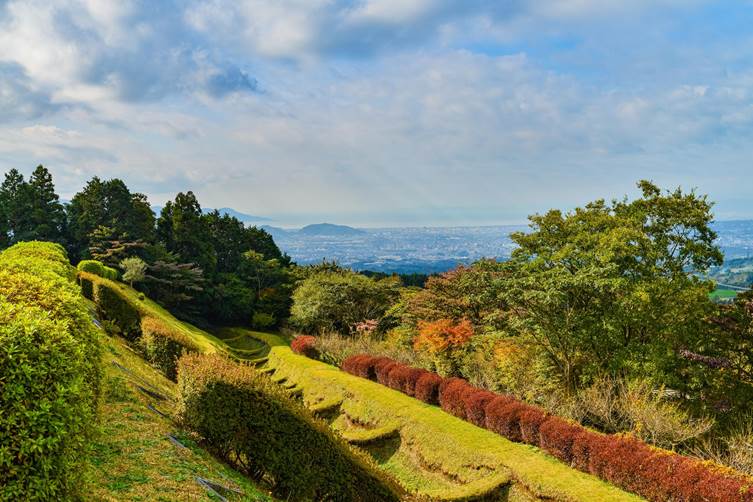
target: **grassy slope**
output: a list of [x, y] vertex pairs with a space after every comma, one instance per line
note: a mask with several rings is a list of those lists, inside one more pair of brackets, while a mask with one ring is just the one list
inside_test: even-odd
[[595, 478], [572, 469], [534, 447], [515, 443], [449, 415], [439, 409], [372, 382], [349, 375], [334, 367], [293, 354], [281, 337], [239, 328], [219, 329], [215, 336], [179, 320], [150, 299], [139, 300], [137, 292], [123, 283], [112, 283], [134, 304], [146, 314], [158, 317], [188, 335], [206, 352], [220, 352], [251, 361], [269, 360], [269, 366], [276, 369], [275, 379], [288, 379], [287, 386], [302, 391], [306, 404], [313, 408], [325, 408], [334, 403], [342, 403], [338, 415], [331, 424], [346, 437], [358, 443], [384, 435], [386, 439], [362, 445], [382, 466], [410, 489], [436, 498], [451, 499], [482, 493], [511, 482], [515, 488], [510, 499], [530, 500], [529, 495], [560, 500], [640, 500]]
[[281, 340], [271, 335], [244, 331], [272, 343], [268, 367], [276, 369], [273, 378], [291, 388], [302, 389], [305, 404], [313, 409], [322, 409], [338, 403], [342, 403], [332, 425], [344, 434], [357, 440], [384, 432], [386, 439], [366, 448], [384, 468], [410, 489], [430, 496], [448, 499], [484, 492], [494, 487], [512, 481], [519, 495], [514, 498], [523, 499], [522, 491], [537, 498], [588, 501], [634, 501], [640, 498], [622, 491], [592, 476], [576, 471], [534, 447], [516, 443], [445, 413], [439, 409], [373, 382], [350, 375], [332, 366], [293, 354]]
[[[124, 341], [118, 338], [103, 337], [107, 342], [104, 356], [105, 372], [103, 385], [104, 395], [100, 410], [102, 432], [95, 444], [87, 491], [90, 500], [123, 501], [127, 500], [160, 501], [218, 500], [196, 482], [196, 475], [242, 491], [245, 496], [231, 496], [224, 494], [229, 500], [268, 501], [273, 500], [255, 487], [252, 482], [214, 458], [181, 433], [170, 420], [155, 413], [146, 407], [151, 404], [165, 414], [171, 413], [176, 390], [175, 384], [163, 376], [130, 350]], [[139, 391], [139, 385], [167, 397], [167, 401], [160, 401]], [[175, 434], [189, 448], [182, 448], [167, 440], [166, 434]], [[113, 365], [113, 360], [129, 370], [125, 371]]]

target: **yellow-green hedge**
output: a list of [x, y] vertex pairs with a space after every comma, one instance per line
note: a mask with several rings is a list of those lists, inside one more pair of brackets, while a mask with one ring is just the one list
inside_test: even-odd
[[61, 246], [49, 243], [32, 242], [18, 244], [0, 254], [0, 500], [66, 500], [77, 497], [90, 441], [96, 429], [95, 425], [100, 375], [100, 342], [85, 303], [74, 283], [75, 271], [68, 263], [65, 252]]
[[98, 260], [83, 260], [77, 265], [77, 269], [84, 272], [91, 273], [110, 280], [118, 280], [119, 274], [116, 269], [106, 266]]
[[184, 425], [203, 436], [216, 452], [246, 473], [272, 481], [276, 495], [285, 500], [300, 501], [322, 500], [363, 502], [399, 500], [403, 492], [364, 456], [355, 452], [323, 422], [313, 418], [307, 410], [284, 394], [281, 389], [251, 367], [234, 362], [219, 355], [186, 355], [180, 359], [178, 369], [179, 413]]
[[132, 342], [143, 351], [145, 358], [171, 379], [175, 381], [177, 360], [183, 354], [189, 352], [201, 352], [201, 348], [192, 340], [155, 315], [144, 304], [124, 291], [125, 286], [89, 272], [79, 271], [78, 279], [83, 295], [95, 302], [101, 317], [114, 323], [125, 338]]

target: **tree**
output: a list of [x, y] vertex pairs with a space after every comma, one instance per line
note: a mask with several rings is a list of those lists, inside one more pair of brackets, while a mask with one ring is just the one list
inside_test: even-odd
[[29, 221], [29, 228], [19, 236], [19, 240], [42, 240], [63, 243], [64, 241], [66, 219], [63, 205], [59, 202], [59, 198], [56, 193], [52, 177], [48, 170], [39, 164], [32, 174], [28, 184], [28, 188], [31, 210]]
[[398, 297], [399, 291], [399, 280], [392, 278], [376, 281], [351, 271], [335, 272], [322, 271], [311, 275], [302, 281], [293, 294], [293, 304], [291, 310], [291, 322], [306, 332], [333, 331], [346, 335], [350, 333], [358, 322], [381, 318]]
[[211, 235], [208, 223], [202, 216], [202, 209], [192, 191], [185, 193], [180, 193], [176, 196], [175, 201], [168, 201], [162, 211], [157, 223], [157, 237], [165, 246], [167, 250], [177, 254], [183, 262], [195, 264], [202, 269], [206, 276], [211, 276], [215, 271], [217, 263], [217, 258], [215, 250], [212, 245]]
[[706, 197], [678, 190], [663, 193], [653, 184], [643, 181], [638, 184], [643, 196], [633, 201], [596, 201], [567, 214], [554, 210], [530, 217], [531, 232], [513, 234], [512, 238], [518, 246], [509, 262], [502, 265], [507, 272], [503, 281], [502, 296], [510, 311], [507, 328], [509, 332], [532, 343], [548, 361], [554, 375], [570, 392], [591, 382], [601, 373], [647, 375], [667, 383], [677, 378], [678, 349], [688, 343], [703, 327], [703, 321], [713, 307], [707, 295], [714, 285], [691, 274], [721, 263], [722, 255], [714, 243], [715, 235], [711, 228], [711, 206]]
[[146, 197], [142, 194], [131, 192], [122, 180], [114, 179], [103, 181], [94, 176], [82, 190], [73, 197], [67, 209], [71, 254], [80, 259], [89, 258], [89, 249], [94, 245], [95, 231], [101, 227], [109, 228], [112, 241], [153, 243], [155, 236], [155, 218]]
[[137, 257], [144, 254], [148, 243], [141, 241], [130, 241], [121, 239], [117, 232], [110, 227], [102, 226], [98, 226], [88, 237], [90, 244], [88, 251], [88, 255], [97, 260], [109, 266], [115, 267], [125, 259], [129, 257]]
[[28, 234], [31, 226], [29, 219], [32, 211], [29, 187], [22, 175], [15, 169], [11, 169], [5, 176], [4, 182], [0, 186], [0, 207], [3, 211], [1, 227], [4, 232], [0, 237], [8, 246], [20, 241], [20, 237]]
[[144, 261], [137, 257], [130, 257], [120, 261], [120, 266], [123, 271], [123, 280], [129, 283], [132, 288], [134, 282], [140, 282], [144, 280], [147, 267], [147, 265]]

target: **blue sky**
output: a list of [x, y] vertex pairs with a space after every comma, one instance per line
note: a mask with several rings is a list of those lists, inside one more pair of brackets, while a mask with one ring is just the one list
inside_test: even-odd
[[177, 192], [192, 189], [206, 207], [228, 206], [290, 225], [327, 221], [367, 226], [519, 223], [529, 214], [553, 207], [569, 208], [592, 199], [634, 193], [635, 180], [647, 177], [666, 187], [696, 188], [715, 200], [718, 219], [753, 218], [753, 2], [682, 0], [359, 0], [66, 1], [0, 0], [0, 172], [15, 167], [28, 173], [39, 162], [51, 168], [62, 197], [71, 197], [91, 176], [120, 177], [158, 206]]

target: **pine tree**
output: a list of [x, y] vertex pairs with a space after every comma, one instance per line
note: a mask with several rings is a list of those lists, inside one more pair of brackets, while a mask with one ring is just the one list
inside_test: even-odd
[[5, 174], [5, 179], [0, 188], [0, 207], [2, 207], [2, 222], [0, 228], [3, 232], [0, 238], [4, 240], [6, 245], [10, 245], [23, 239], [30, 232], [31, 226], [30, 218], [31, 214], [31, 207], [30, 188], [20, 173], [14, 168]]
[[20, 237], [24, 240], [41, 240], [59, 242], [63, 242], [66, 222], [64, 207], [59, 201], [50, 172], [40, 164], [32, 174], [28, 183], [31, 206], [29, 233]]

